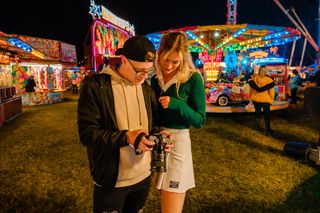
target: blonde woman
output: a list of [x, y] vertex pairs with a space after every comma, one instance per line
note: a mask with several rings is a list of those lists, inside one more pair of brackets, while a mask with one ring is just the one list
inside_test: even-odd
[[196, 70], [192, 61], [192, 57], [188, 50], [188, 42], [187, 37], [184, 33], [178, 32], [172, 32], [163, 35], [157, 54], [158, 56], [156, 63], [157, 73], [151, 80], [151, 85], [155, 90], [159, 103], [160, 101], [159, 118], [160, 126], [165, 127], [172, 134], [173, 148], [167, 159], [167, 172], [159, 174], [157, 181], [157, 187], [161, 192], [161, 205], [163, 213], [172, 212], [177, 213], [182, 212], [186, 191], [191, 188], [195, 187], [191, 147], [191, 142], [189, 132], [189, 127], [201, 128], [204, 124], [206, 117], [206, 111], [205, 94], [202, 76]]
[[273, 78], [267, 75], [267, 70], [264, 64], [259, 69], [258, 74], [253, 76], [253, 78], [249, 83], [250, 87], [249, 94], [251, 100], [252, 100], [255, 110], [255, 128], [259, 130], [260, 128], [260, 119], [262, 111], [263, 108], [263, 110], [265, 126], [265, 130], [266, 134], [269, 134], [273, 132], [270, 126], [270, 105], [273, 104], [275, 95], [274, 86], [275, 86]]

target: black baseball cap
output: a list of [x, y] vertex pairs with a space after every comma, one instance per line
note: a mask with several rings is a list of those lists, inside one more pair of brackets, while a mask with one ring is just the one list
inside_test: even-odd
[[122, 48], [117, 49], [115, 54], [118, 55], [123, 55], [128, 59], [135, 61], [144, 62], [153, 62], [155, 59], [155, 52], [156, 52], [153, 44], [149, 39], [144, 36], [140, 35], [136, 36], [134, 36], [125, 41], [125, 42]]

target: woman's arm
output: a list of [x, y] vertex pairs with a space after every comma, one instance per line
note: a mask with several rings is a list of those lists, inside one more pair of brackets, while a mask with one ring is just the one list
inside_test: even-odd
[[206, 103], [204, 86], [202, 78], [200, 74], [196, 72], [195, 72], [189, 80], [192, 86], [191, 87], [188, 98], [188, 103], [185, 102], [177, 98], [171, 97], [170, 98], [170, 102], [168, 108], [170, 109], [177, 110], [183, 119], [190, 125], [196, 128], [200, 128], [204, 125], [206, 117]]

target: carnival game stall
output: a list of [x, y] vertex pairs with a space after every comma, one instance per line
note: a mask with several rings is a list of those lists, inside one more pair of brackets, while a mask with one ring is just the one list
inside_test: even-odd
[[34, 87], [35, 91], [33, 92], [22, 92], [21, 94], [23, 102], [23, 105], [32, 105], [51, 104], [63, 101], [63, 92], [65, 91], [64, 86], [62, 67], [60, 64], [48, 64], [48, 65], [36, 63], [24, 62], [19, 65], [20, 68], [14, 69], [13, 73], [18, 72], [20, 76], [27, 76], [22, 78], [26, 80], [22, 81], [18, 80], [21, 89], [26, 87], [26, 82], [32, 75], [37, 85]]
[[88, 60], [86, 66], [87, 70], [94, 70], [96, 73], [103, 64], [106, 63], [105, 58], [111, 55], [115, 55], [115, 51], [123, 46], [124, 43], [127, 39], [135, 34], [133, 25], [129, 24], [129, 22], [122, 19], [118, 17], [102, 5], [96, 5], [94, 1], [91, 0], [90, 14], [93, 16], [93, 21], [90, 30], [91, 39], [91, 43], [89, 46], [90, 51], [88, 51], [87, 58]]
[[[6, 34], [0, 31], [0, 126], [2, 126], [4, 122], [8, 122], [22, 113], [22, 101], [21, 97], [17, 92], [17, 88], [13, 85], [14, 79], [14, 75], [12, 71], [12, 64], [17, 65], [19, 64], [19, 56], [25, 57], [26, 56], [37, 58], [41, 57], [41, 54], [37, 51], [33, 49], [20, 40], [13, 38]], [[24, 82], [24, 79], [20, 80]]]
[[248, 101], [248, 94], [249, 88], [247, 81], [253, 73], [254, 66], [267, 65], [269, 72], [276, 80], [279, 100], [285, 100], [286, 66], [286, 62], [280, 63], [270, 63], [267, 58], [273, 58], [273, 60], [283, 60], [278, 53], [282, 51], [283, 46], [300, 38], [301, 36], [298, 30], [288, 27], [259, 25], [245, 24], [235, 24], [231, 25], [194, 26], [175, 29], [148, 34], [147, 36], [154, 44], [157, 49], [162, 35], [166, 32], [170, 32], [183, 31], [189, 36], [189, 50], [193, 57], [195, 65], [204, 73], [205, 84], [207, 93], [207, 103], [214, 103], [215, 105], [224, 106], [234, 103], [242, 105]]
[[[23, 105], [35, 105], [50, 104], [62, 102], [64, 98], [65, 84], [64, 76], [65, 78], [64, 69], [68, 68], [76, 65], [76, 50], [74, 45], [54, 40], [33, 37], [21, 35], [11, 35], [14, 39], [22, 41], [25, 45], [37, 49], [38, 52], [42, 54], [41, 58], [36, 59], [28, 57], [19, 57], [19, 63], [11, 63], [12, 71], [12, 84], [16, 87], [17, 91], [21, 96]], [[25, 88], [30, 77], [33, 77], [36, 85], [33, 92], [26, 92]]]

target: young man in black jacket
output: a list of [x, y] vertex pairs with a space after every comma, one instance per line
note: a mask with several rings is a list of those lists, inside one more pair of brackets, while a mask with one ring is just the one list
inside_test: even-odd
[[155, 58], [155, 50], [153, 44], [145, 36], [134, 36], [127, 40], [124, 44], [123, 48], [116, 52], [119, 56], [110, 59], [108, 66], [97, 75], [92, 76], [83, 86], [78, 103], [78, 131], [81, 143], [87, 147], [88, 156], [91, 174], [94, 181], [94, 212], [139, 212], [143, 209], [148, 193], [150, 185], [150, 163], [151, 159], [150, 148], [155, 143], [147, 140], [141, 133], [148, 135], [154, 129], [155, 111], [157, 104], [154, 92], [149, 85], [145, 83], [148, 72], [153, 69], [153, 62]]

